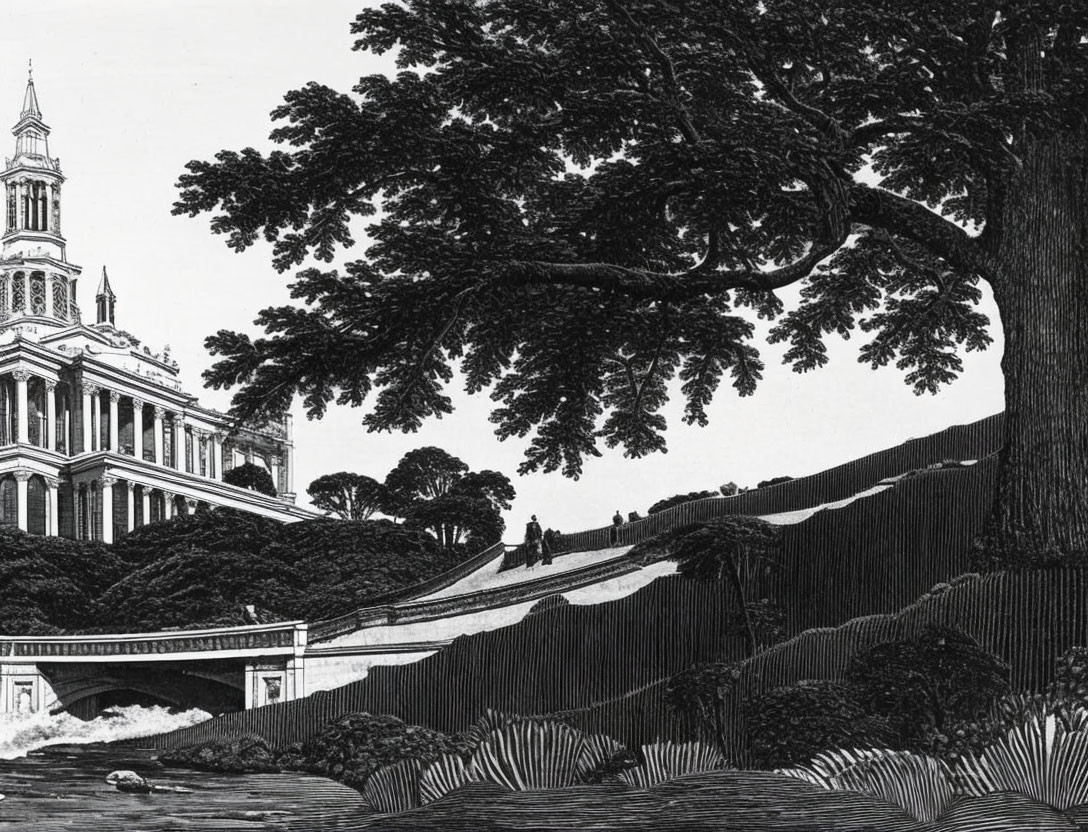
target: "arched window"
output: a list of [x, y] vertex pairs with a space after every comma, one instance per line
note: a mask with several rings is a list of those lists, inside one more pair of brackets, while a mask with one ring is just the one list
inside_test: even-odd
[[30, 478], [27, 485], [27, 531], [33, 534], [43, 535], [47, 533], [46, 517], [47, 505], [45, 481], [39, 476], [35, 475]]
[[103, 529], [101, 506], [102, 508], [100, 487], [97, 481], [93, 481], [90, 486], [89, 493], [89, 503], [88, 508], [93, 530], [91, 539], [98, 540], [102, 540], [102, 527]]
[[63, 537], [72, 538], [76, 536], [75, 511], [75, 493], [70, 483], [63, 483], [59, 486], [58, 495], [58, 522], [59, 532]]
[[12, 311], [17, 312], [24, 312], [26, 308], [25, 283], [25, 273], [21, 271], [16, 271], [12, 276], [12, 285], [11, 289], [12, 301]]
[[67, 282], [62, 276], [53, 276], [52, 281], [53, 316], [61, 320], [67, 321], [69, 318], [67, 294]]
[[31, 314], [36, 315], [44, 315], [46, 311], [46, 286], [44, 273], [39, 271], [31, 272], [30, 281], [30, 300]]
[[16, 525], [18, 520], [17, 511], [17, 495], [15, 479], [9, 476], [0, 480], [0, 523]]

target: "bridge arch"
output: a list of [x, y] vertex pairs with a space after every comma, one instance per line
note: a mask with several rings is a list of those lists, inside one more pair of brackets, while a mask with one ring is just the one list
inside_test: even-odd
[[92, 718], [111, 705], [123, 704], [160, 705], [185, 710], [197, 708], [215, 715], [243, 709], [245, 704], [244, 664], [227, 667], [204, 668], [165, 664], [140, 665], [66, 664], [39, 664], [39, 671], [51, 688], [56, 698], [51, 710], [63, 710], [85, 719]]

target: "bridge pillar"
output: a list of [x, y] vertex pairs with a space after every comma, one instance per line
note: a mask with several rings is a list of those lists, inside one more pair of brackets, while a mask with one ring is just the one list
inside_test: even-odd
[[56, 695], [51, 685], [34, 664], [6, 664], [0, 664], [0, 713], [33, 713], [51, 708], [56, 703]]
[[245, 708], [250, 709], [301, 698], [306, 695], [305, 680], [305, 651], [308, 641], [308, 627], [304, 624], [295, 626], [293, 636], [293, 656], [257, 657], [246, 662], [245, 677]]

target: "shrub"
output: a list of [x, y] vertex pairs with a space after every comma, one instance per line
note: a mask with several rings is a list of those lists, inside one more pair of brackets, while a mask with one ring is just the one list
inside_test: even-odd
[[1051, 689], [1054, 696], [1065, 700], [1079, 707], [1088, 707], [1088, 647], [1073, 647], [1065, 652], [1057, 661], [1055, 679]]
[[216, 772], [235, 773], [267, 773], [280, 771], [272, 751], [264, 739], [255, 735], [226, 740], [216, 740], [169, 750], [160, 755], [159, 759], [163, 764]]
[[878, 750], [834, 751], [820, 754], [805, 766], [778, 772], [829, 790], [849, 790], [875, 797], [898, 806], [923, 823], [933, 822], [951, 803], [955, 796], [952, 774], [945, 763], [928, 756], [909, 752]]
[[365, 801], [376, 811], [383, 814], [395, 814], [422, 806], [420, 775], [420, 761], [411, 758], [377, 770], [367, 779], [362, 791]]
[[852, 657], [845, 676], [857, 699], [870, 713], [887, 718], [896, 735], [895, 747], [938, 753], [960, 753], [980, 730], [995, 701], [1009, 690], [1009, 666], [996, 656], [986, 651], [972, 637], [951, 628], [929, 625], [915, 638], [879, 644]]
[[811, 759], [822, 752], [838, 748], [863, 748], [887, 746], [890, 733], [886, 719], [871, 716], [854, 697], [849, 687], [840, 682], [821, 681], [803, 681], [795, 685], [776, 688], [763, 695], [754, 703], [748, 727], [749, 748], [754, 762], [761, 767], [778, 768], [793, 766]]
[[421, 799], [424, 804], [436, 801], [446, 794], [460, 788], [469, 783], [480, 781], [480, 777], [471, 763], [466, 764], [458, 754], [444, 754], [427, 767], [420, 778], [419, 787]]
[[580, 778], [586, 783], [598, 783], [616, 778], [621, 772], [638, 764], [638, 760], [620, 743], [611, 737], [601, 734], [583, 736], [583, 749], [578, 761], [578, 770]]
[[1002, 792], [1017, 792], [1061, 811], [1088, 804], [1088, 714], [1078, 710], [1068, 721], [1055, 714], [1033, 718], [1009, 731], [1003, 738], [991, 745], [978, 755], [966, 754], [957, 763], [953, 772], [958, 788], [967, 795], [982, 796]]
[[660, 500], [649, 507], [646, 514], [651, 515], [688, 502], [717, 496], [716, 492], [707, 490], [702, 490], [681, 494], [677, 494], [665, 499]]
[[569, 787], [580, 782], [579, 763], [585, 748], [584, 738], [579, 732], [561, 723], [521, 721], [511, 723], [490, 733], [478, 746], [472, 757], [472, 765], [481, 776], [514, 791], [531, 791]]
[[287, 749], [281, 757], [283, 767], [324, 775], [356, 788], [361, 789], [376, 770], [407, 760], [426, 762], [434, 761], [444, 754], [460, 752], [464, 747], [445, 734], [425, 727], [409, 725], [393, 716], [355, 713], [342, 716], [329, 723], [323, 731], [299, 747]]
[[643, 745], [640, 750], [642, 763], [619, 774], [619, 778], [630, 785], [645, 788], [681, 776], [726, 768], [727, 764], [725, 759], [717, 749], [697, 741], [681, 743], [669, 741]]
[[266, 469], [249, 462], [235, 467], [223, 474], [222, 479], [225, 483], [255, 491], [268, 496], [277, 497], [277, 492], [271, 475]]

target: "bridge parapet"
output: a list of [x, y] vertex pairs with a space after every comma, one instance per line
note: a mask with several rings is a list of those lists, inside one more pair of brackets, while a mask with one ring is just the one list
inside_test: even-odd
[[230, 658], [256, 656], [301, 655], [307, 643], [307, 624], [296, 621], [264, 625], [255, 625], [232, 628], [146, 633], [67, 636], [0, 636], [0, 658], [8, 662], [34, 662], [155, 661], [175, 661], [202, 654], [214, 654], [213, 658]]

